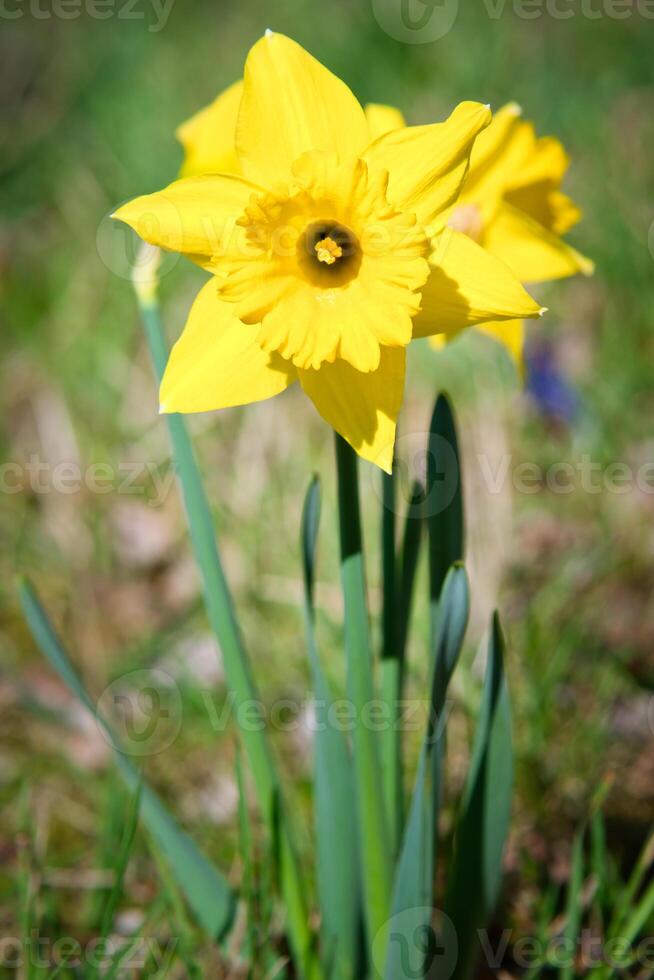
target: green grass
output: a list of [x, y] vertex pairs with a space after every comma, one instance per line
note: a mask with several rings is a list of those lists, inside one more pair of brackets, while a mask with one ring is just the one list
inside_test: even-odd
[[[478, 98], [495, 106], [516, 98], [541, 131], [561, 136], [574, 159], [568, 186], [587, 214], [573, 240], [598, 263], [594, 279], [548, 285], [541, 294], [552, 313], [536, 328], [548, 337], [583, 398], [583, 419], [572, 431], [553, 428], [529, 408], [503, 353], [482, 338], [468, 338], [444, 353], [414, 352], [403, 433], [427, 432], [434, 391], [446, 387], [459, 410], [465, 471], [485, 449], [544, 465], [589, 454], [604, 466], [617, 459], [637, 466], [651, 458], [653, 257], [648, 246], [652, 194], [651, 23], [639, 19], [522, 20], [508, 11], [496, 21], [472, 6], [461, 11], [452, 33], [434, 45], [401, 45], [383, 33], [366, 5], [299, 3], [198, 4], [177, 0], [165, 29], [151, 34], [145, 21], [8, 19], [2, 23], [12, 84], [5, 91], [12, 115], [1, 131], [3, 229], [0, 240], [3, 309], [0, 444], [4, 460], [107, 462], [117, 470], [128, 459], [167, 471], [168, 450], [130, 284], [105, 265], [95, 241], [115, 203], [171, 180], [181, 159], [173, 127], [238, 75], [246, 49], [267, 26], [290, 33], [351, 84], [361, 98], [400, 104], [413, 123], [441, 116], [460, 98]], [[584, 916], [608, 923], [652, 825], [651, 730], [643, 713], [654, 679], [651, 538], [652, 496], [641, 492], [557, 495], [545, 489], [536, 494], [471, 502], [473, 604], [469, 642], [453, 685], [452, 790], [460, 788], [481, 685], [474, 652], [490, 607], [498, 602], [507, 632], [507, 668], [512, 695], [517, 790], [507, 886], [497, 921], [521, 934], [555, 933], [565, 912], [569, 854], [602, 778], [612, 781], [604, 806], [605, 856], [584, 878], [606, 868], [602, 910], [586, 906]], [[140, 475], [143, 494], [25, 493], [0, 495], [1, 692], [0, 821], [0, 915], [5, 935], [20, 935], [36, 925], [51, 937], [98, 935], [111, 886], [100, 874], [114, 870], [127, 802], [108, 775], [108, 762], [40, 659], [22, 621], [14, 585], [16, 570], [34, 578], [93, 696], [129, 670], [178, 661], [205, 641], [206, 624], [175, 491], [160, 508], [135, 509], [156, 493], [151, 475]], [[336, 691], [343, 689], [332, 439], [307, 402], [291, 392], [269, 404], [191, 421], [254, 671], [267, 703], [306, 697], [310, 684], [301, 620], [302, 579], [297, 539], [304, 490], [314, 469], [323, 474], [323, 526], [316, 611], [324, 669]], [[184, 725], [173, 746], [147, 760], [147, 777], [202, 847], [238, 883], [243, 868], [234, 782], [234, 721], [218, 733], [207, 713], [206, 690], [217, 712], [225, 700], [224, 684], [179, 668]], [[136, 831], [118, 905], [128, 932], [131, 912], [155, 908], [136, 928], [179, 938], [170, 975], [219, 975], [218, 953], [199, 935], [143, 832]], [[201, 275], [180, 260], [162, 280], [163, 307], [170, 340], [176, 337]], [[305, 812], [310, 774], [306, 738], [277, 732], [270, 737], [282, 771], [298, 784], [297, 803]], [[408, 653], [409, 688], [422, 697], [427, 675], [428, 613], [419, 607]], [[374, 604], [379, 583], [377, 506], [363, 508]], [[499, 565], [484, 564], [482, 546], [498, 528], [507, 542]], [[130, 549], [116, 528], [143, 526], [147, 510], [149, 532]], [[375, 476], [362, 466], [362, 494], [377, 503]], [[261, 820], [252, 807], [252, 833], [265, 854]], [[300, 851], [311, 853], [309, 821], [300, 827]], [[629, 894], [623, 923], [632, 922], [640, 899]], [[117, 238], [112, 266], [125, 270]]]

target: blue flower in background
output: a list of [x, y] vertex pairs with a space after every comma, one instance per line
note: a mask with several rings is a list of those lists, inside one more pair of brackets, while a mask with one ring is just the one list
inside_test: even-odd
[[577, 417], [581, 406], [579, 395], [559, 368], [553, 347], [542, 340], [528, 344], [525, 357], [527, 373], [526, 390], [542, 415], [570, 425]]

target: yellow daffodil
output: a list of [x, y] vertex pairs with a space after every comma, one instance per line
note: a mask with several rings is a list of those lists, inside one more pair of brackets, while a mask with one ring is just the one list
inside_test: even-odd
[[[470, 169], [457, 206], [450, 220], [453, 227], [468, 234], [508, 265], [523, 283], [548, 281], [581, 273], [588, 276], [593, 270], [592, 262], [566, 243], [561, 236], [581, 219], [581, 210], [559, 189], [570, 162], [561, 142], [551, 137], [537, 138], [532, 124], [522, 118], [520, 107], [513, 102], [496, 113], [491, 124], [476, 143], [471, 154]], [[524, 341], [524, 321], [484, 324], [481, 329], [505, 345], [521, 370]]]
[[162, 248], [182, 252], [212, 273], [193, 305], [185, 329], [172, 351], [161, 387], [162, 411], [191, 413], [264, 400], [298, 381], [320, 413], [363, 457], [391, 470], [396, 418], [403, 398], [406, 347], [412, 338], [442, 330], [449, 334], [483, 321], [538, 316], [541, 311], [507, 267], [464, 234], [447, 225], [464, 180], [475, 138], [491, 123], [487, 106], [462, 102], [443, 124], [388, 129], [379, 122], [381, 107], [370, 107], [368, 117], [347, 86], [289, 38], [268, 32], [249, 52], [243, 79], [179, 129], [186, 152], [182, 178], [160, 192], [141, 197], [120, 208], [115, 216], [132, 226], [143, 239]]
[[559, 189], [569, 165], [569, 159], [561, 143], [553, 137], [537, 138], [532, 124], [522, 118], [520, 107], [511, 103], [496, 113], [491, 124], [474, 145], [471, 155], [469, 172], [451, 219], [451, 226], [465, 232], [506, 263], [522, 282], [541, 282], [592, 271], [593, 264], [560, 237], [581, 219], [580, 209]]
[[[477, 138], [471, 152], [469, 171], [450, 219], [450, 226], [466, 234], [508, 265], [522, 283], [549, 281], [580, 273], [590, 275], [594, 264], [565, 242], [561, 236], [581, 219], [581, 210], [559, 189], [569, 165], [569, 159], [561, 143], [553, 137], [537, 138], [532, 123], [523, 120], [520, 107], [512, 103], [497, 111], [491, 123]], [[521, 369], [524, 339], [524, 322], [520, 320], [482, 324], [479, 328], [505, 345]], [[387, 106], [375, 106], [375, 120], [379, 133], [406, 124], [396, 108]], [[432, 345], [439, 349], [448, 337], [442, 334], [432, 337]]]

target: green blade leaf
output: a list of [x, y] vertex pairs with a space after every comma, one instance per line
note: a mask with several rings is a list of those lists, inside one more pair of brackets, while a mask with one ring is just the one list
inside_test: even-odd
[[357, 463], [356, 455], [350, 446], [337, 434], [336, 445], [341, 563], [341, 580], [344, 599], [347, 673], [347, 692], [356, 720], [353, 733], [355, 787], [358, 840], [368, 944], [371, 949], [376, 936], [385, 934], [390, 905], [391, 889], [391, 867], [389, 839], [378, 738], [376, 734], [364, 720], [375, 697], [362, 546]]
[[402, 671], [404, 671], [410, 618], [423, 529], [423, 507], [425, 495], [425, 489], [417, 480], [413, 485], [410, 499], [406, 514], [400, 557], [398, 627], [397, 645]]
[[[129, 799], [122, 839], [115, 862], [115, 875], [114, 882], [106, 901], [98, 938], [105, 941], [113, 926], [115, 913], [124, 891], [124, 880], [132, 850], [138, 826], [143, 786], [142, 776], [135, 790]], [[89, 972], [94, 980], [99, 976], [99, 966], [96, 962]]]
[[395, 467], [391, 474], [381, 472], [382, 500], [381, 525], [382, 587], [382, 618], [380, 662], [380, 693], [385, 706], [385, 716], [389, 722], [380, 734], [381, 761], [388, 829], [389, 846], [394, 856], [396, 852], [401, 816], [400, 773], [400, 747], [398, 719], [402, 666], [398, 641], [397, 570], [395, 535], [396, 480]]
[[380, 688], [388, 723], [381, 734], [381, 754], [389, 832], [389, 842], [394, 856], [399, 848], [403, 810], [401, 712], [404, 684], [406, 649], [421, 535], [424, 492], [419, 483], [414, 483], [406, 514], [400, 554], [396, 556], [395, 537], [396, 489], [396, 468], [391, 475], [382, 473], [382, 569], [383, 591], [382, 614], [382, 643], [380, 669]]
[[638, 893], [647, 874], [651, 873], [651, 869], [654, 862], [654, 832], [651, 833], [636, 862], [627, 882], [615, 903], [608, 934], [610, 939], [624, 936], [624, 924], [636, 900]]
[[239, 742], [235, 744], [235, 768], [238, 792], [239, 849], [242, 863], [241, 895], [246, 907], [246, 927], [242, 954], [254, 970], [258, 966], [257, 929], [257, 904], [254, 850], [243, 767]]
[[[430, 945], [436, 838], [440, 802], [445, 725], [445, 711], [447, 690], [462, 647], [469, 614], [469, 592], [466, 572], [462, 565], [456, 565], [448, 574], [443, 589], [436, 648], [432, 657], [432, 678], [429, 720], [419, 759], [418, 768], [394, 883], [391, 928], [385, 971], [385, 980], [407, 980], [428, 975], [437, 948]], [[426, 937], [423, 949], [417, 940], [421, 936]], [[416, 956], [423, 959], [419, 965], [413, 962]]]
[[592, 873], [596, 882], [596, 890], [593, 902], [599, 922], [603, 923], [605, 910], [608, 905], [608, 897], [609, 855], [606, 840], [606, 831], [603, 816], [600, 809], [595, 809], [591, 816], [590, 825], [591, 851], [590, 861]]
[[[166, 858], [199, 923], [212, 938], [220, 938], [230, 929], [235, 909], [234, 896], [228, 883], [177, 824], [168, 810], [151, 789], [145, 784], [141, 787], [140, 816]], [[118, 750], [119, 741], [116, 734], [105, 718], [98, 713], [95, 703], [86, 690], [60, 640], [53, 628], [32, 586], [26, 579], [19, 584], [20, 601], [29, 627], [39, 648], [63, 681], [103, 728], [114, 748], [115, 761], [120, 773], [131, 792], [136, 792], [141, 782], [141, 775], [129, 759]]]
[[572, 951], [566, 958], [566, 962], [559, 972], [560, 980], [572, 980], [576, 973], [574, 958], [574, 952], [577, 946], [583, 910], [583, 902], [582, 891], [584, 872], [584, 858], [583, 847], [585, 832], [583, 827], [576, 836], [572, 850], [570, 874], [567, 891], [566, 904], [566, 920], [563, 936], [564, 942], [563, 949]]
[[301, 544], [304, 581], [304, 619], [315, 700], [314, 768], [314, 812], [317, 849], [317, 873], [322, 925], [323, 958], [327, 964], [327, 976], [336, 980], [344, 980], [364, 973], [361, 963], [362, 902], [358, 868], [359, 860], [356, 838], [351, 829], [356, 825], [355, 794], [351, 755], [345, 733], [336, 726], [332, 709], [334, 698], [320, 661], [315, 634], [314, 585], [316, 545], [320, 516], [321, 497], [319, 480], [314, 477], [307, 491], [302, 516]]
[[430, 592], [432, 608], [437, 604], [448, 569], [456, 562], [464, 559], [464, 518], [459, 446], [453, 410], [446, 395], [442, 394], [437, 398], [430, 424], [428, 450], [426, 498], [429, 548]]
[[470, 609], [470, 595], [467, 574], [463, 565], [457, 563], [450, 569], [443, 585], [441, 607], [437, 630], [433, 672], [432, 694], [428, 738], [432, 746], [430, 754], [431, 770], [431, 797], [429, 814], [432, 824], [430, 840], [434, 852], [428, 857], [432, 880], [435, 876], [438, 845], [438, 822], [441, 804], [446, 741], [447, 701], [447, 691], [462, 650]]
[[654, 913], [654, 881], [652, 881], [644, 893], [642, 897], [626, 920], [624, 930], [624, 936], [627, 946], [633, 944]]
[[390, 474], [381, 472], [382, 490], [382, 509], [381, 528], [382, 582], [383, 597], [382, 608], [382, 642], [381, 659], [397, 658], [396, 631], [396, 563], [395, 530], [396, 489], [395, 470]]
[[[168, 414], [166, 418], [172, 446], [172, 453], [184, 501], [193, 552], [200, 572], [208, 618], [222, 650], [228, 682], [238, 704], [260, 701], [234, 610], [231, 595], [220, 560], [214, 525], [194, 451], [183, 417], [178, 414]], [[304, 892], [304, 885], [287, 813], [282, 802], [281, 785], [265, 732], [253, 725], [240, 728], [240, 734], [253, 775], [261, 810], [272, 838], [277, 821], [279, 825], [280, 883], [286, 909], [290, 940], [299, 969], [314, 978], [318, 968], [314, 960], [312, 935]], [[161, 379], [168, 359], [156, 299], [147, 293], [143, 295], [137, 291], [142, 320], [156, 374]]]
[[509, 824], [513, 774], [510, 703], [504, 670], [504, 643], [498, 615], [493, 616], [482, 707], [477, 727], [471, 763], [456, 834], [456, 850], [449, 876], [446, 911], [454, 926], [459, 943], [459, 956], [455, 978], [468, 977], [478, 953], [477, 929], [486, 924], [495, 904], [502, 880], [502, 855]]
[[390, 723], [384, 733], [383, 764], [385, 771], [389, 765], [393, 766], [392, 788], [386, 794], [393, 808], [391, 815], [393, 821], [391, 839], [395, 856], [400, 847], [404, 808], [403, 761], [403, 750], [401, 716], [405, 681], [408, 634], [421, 539], [424, 491], [420, 483], [414, 483], [405, 518], [404, 529], [398, 562], [398, 580], [395, 601], [394, 614], [397, 621], [395, 638], [396, 652], [395, 657], [382, 659], [382, 696], [390, 709], [388, 713]]

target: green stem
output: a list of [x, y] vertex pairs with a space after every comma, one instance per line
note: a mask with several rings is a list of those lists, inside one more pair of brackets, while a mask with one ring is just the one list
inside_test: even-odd
[[[193, 551], [201, 576], [208, 618], [222, 650], [228, 683], [236, 698], [236, 704], [261, 704], [234, 611], [229, 589], [220, 560], [213, 521], [192, 444], [183, 419], [179, 414], [168, 414], [166, 418], [171, 438], [173, 457], [184, 500]], [[265, 731], [253, 725], [239, 731], [252, 771], [262, 813], [269, 829], [279, 823], [279, 871], [282, 895], [285, 903], [290, 939], [301, 977], [318, 977], [304, 892], [303, 879], [282, 804], [280, 783]], [[145, 293], [137, 290], [140, 312], [157, 378], [161, 380], [168, 358], [155, 291]]]
[[369, 718], [374, 699], [374, 689], [363, 558], [356, 454], [340, 436], [336, 435], [336, 449], [342, 585], [344, 598], [348, 696], [356, 719], [353, 732], [353, 741], [358, 830], [368, 945], [378, 947], [380, 931], [386, 928], [390, 907], [392, 856], [390, 850], [379, 746]]
[[382, 519], [381, 523], [382, 551], [382, 634], [381, 663], [381, 696], [385, 705], [384, 728], [381, 742], [382, 768], [388, 823], [390, 847], [393, 855], [397, 853], [401, 808], [399, 718], [399, 708], [401, 677], [401, 664], [398, 646], [395, 527], [395, 514], [396, 498], [394, 474], [382, 473]]

